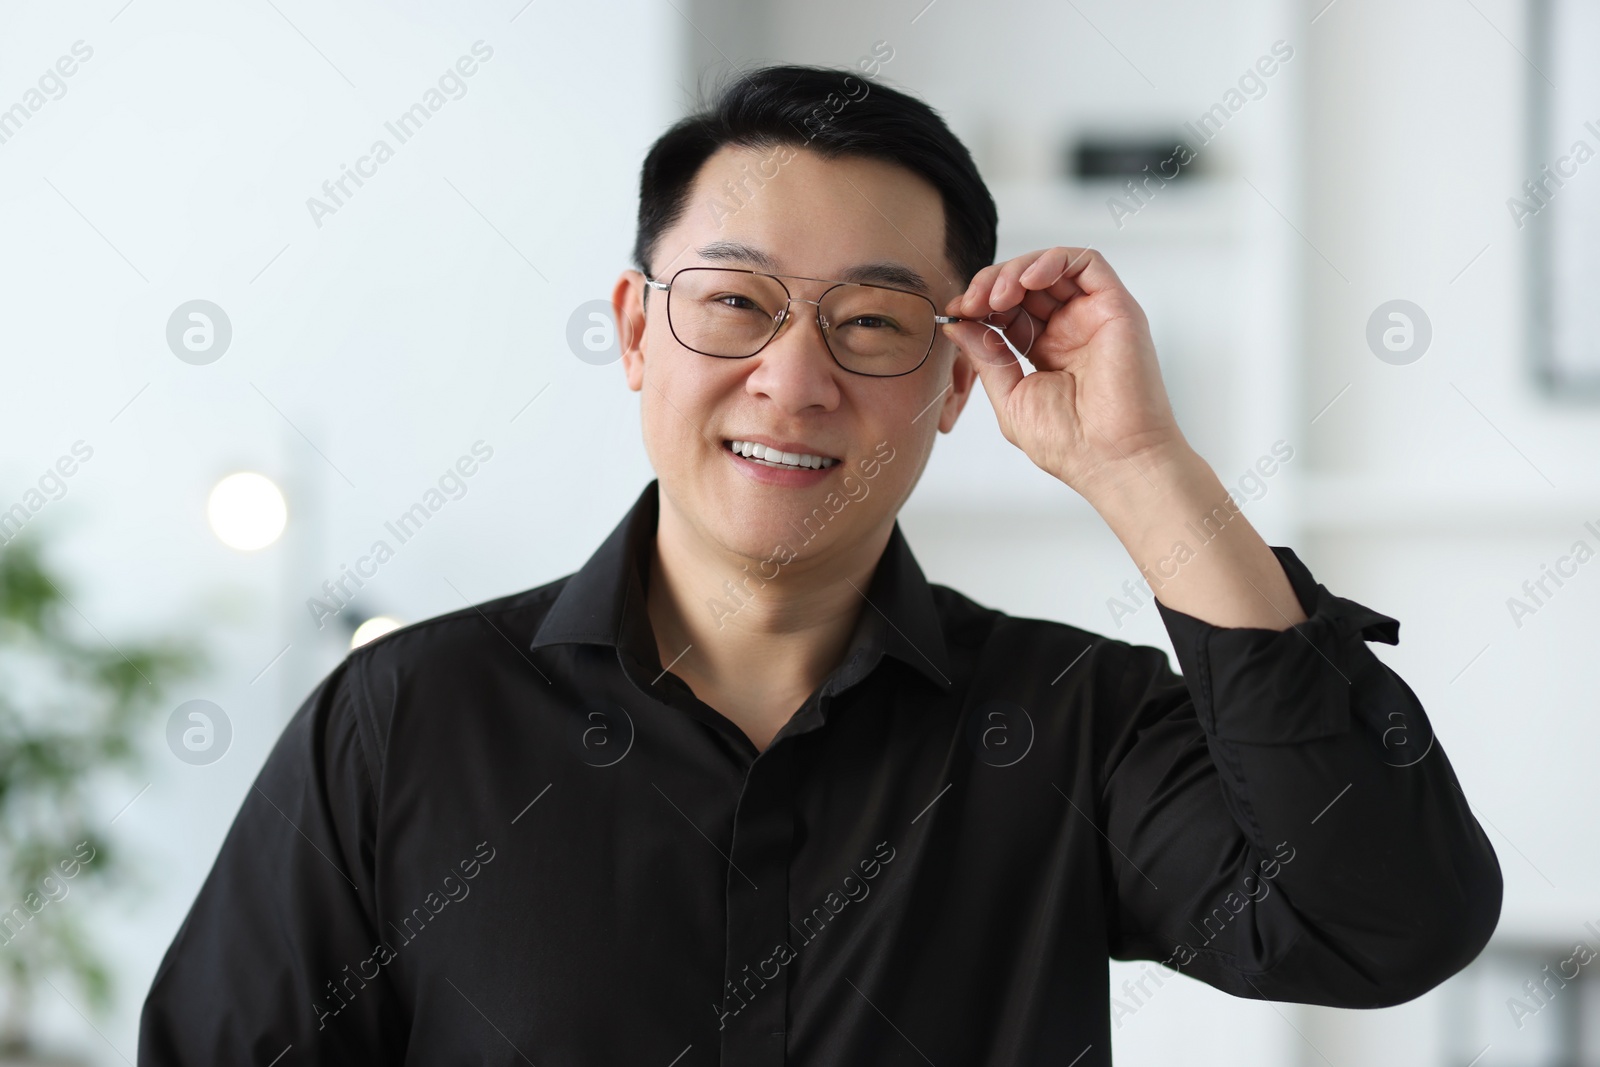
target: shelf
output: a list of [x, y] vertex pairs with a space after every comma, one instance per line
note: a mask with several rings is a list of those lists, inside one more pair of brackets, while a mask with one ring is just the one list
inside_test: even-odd
[[1176, 241], [1232, 244], [1244, 238], [1237, 216], [1237, 189], [1229, 184], [1206, 178], [1194, 178], [1156, 190], [1136, 213], [1115, 220], [1107, 202], [1115, 196], [1132, 203], [1120, 185], [1110, 182], [1083, 183], [1000, 181], [989, 183], [999, 211], [1001, 240], [1034, 233], [1069, 234], [1074, 242], [1119, 244], [1132, 242], [1168, 245]]
[[1600, 482], [1552, 488], [1531, 472], [1525, 482], [1489, 485], [1469, 482], [1425, 485], [1412, 481], [1361, 476], [1319, 475], [1301, 478], [1293, 484], [1296, 520], [1311, 532], [1400, 530], [1476, 533], [1541, 530], [1570, 525], [1574, 538], [1581, 535], [1584, 522], [1592, 521], [1600, 527]]

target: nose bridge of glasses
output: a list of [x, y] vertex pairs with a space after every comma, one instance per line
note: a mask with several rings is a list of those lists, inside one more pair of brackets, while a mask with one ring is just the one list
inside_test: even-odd
[[796, 304], [809, 304], [815, 306], [815, 313], [810, 315], [799, 315], [798, 319], [814, 321], [818, 326], [823, 343], [827, 346], [827, 335], [828, 323], [822, 313], [820, 300], [812, 300], [794, 296], [790, 294], [773, 317], [773, 330], [768, 343], [775, 341], [788, 323], [797, 316], [790, 316], [790, 309]]

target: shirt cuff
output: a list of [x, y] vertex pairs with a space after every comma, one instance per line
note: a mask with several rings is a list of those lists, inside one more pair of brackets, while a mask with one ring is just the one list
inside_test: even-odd
[[1286, 630], [1217, 627], [1156, 601], [1203, 728], [1222, 740], [1255, 744], [1290, 744], [1345, 733], [1350, 728], [1352, 682], [1378, 662], [1364, 642], [1374, 640], [1397, 645], [1399, 621], [1332, 593], [1316, 581], [1291, 548], [1272, 546], [1308, 619]]

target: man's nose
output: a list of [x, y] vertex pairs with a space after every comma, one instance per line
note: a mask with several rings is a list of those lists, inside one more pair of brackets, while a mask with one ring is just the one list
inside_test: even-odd
[[784, 410], [798, 412], [810, 407], [835, 408], [839, 399], [837, 373], [839, 369], [828, 348], [818, 320], [816, 301], [793, 298], [786, 309], [776, 334], [755, 357], [758, 363], [746, 382], [751, 391], [767, 395]]

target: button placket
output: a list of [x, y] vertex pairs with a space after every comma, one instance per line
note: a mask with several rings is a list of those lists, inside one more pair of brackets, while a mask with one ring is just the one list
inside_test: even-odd
[[793, 830], [793, 742], [778, 739], [751, 764], [736, 810], [726, 889], [726, 958], [720, 1010], [722, 1067], [774, 1067], [785, 1062], [788, 985], [787, 953], [779, 949], [788, 942], [788, 872]]

